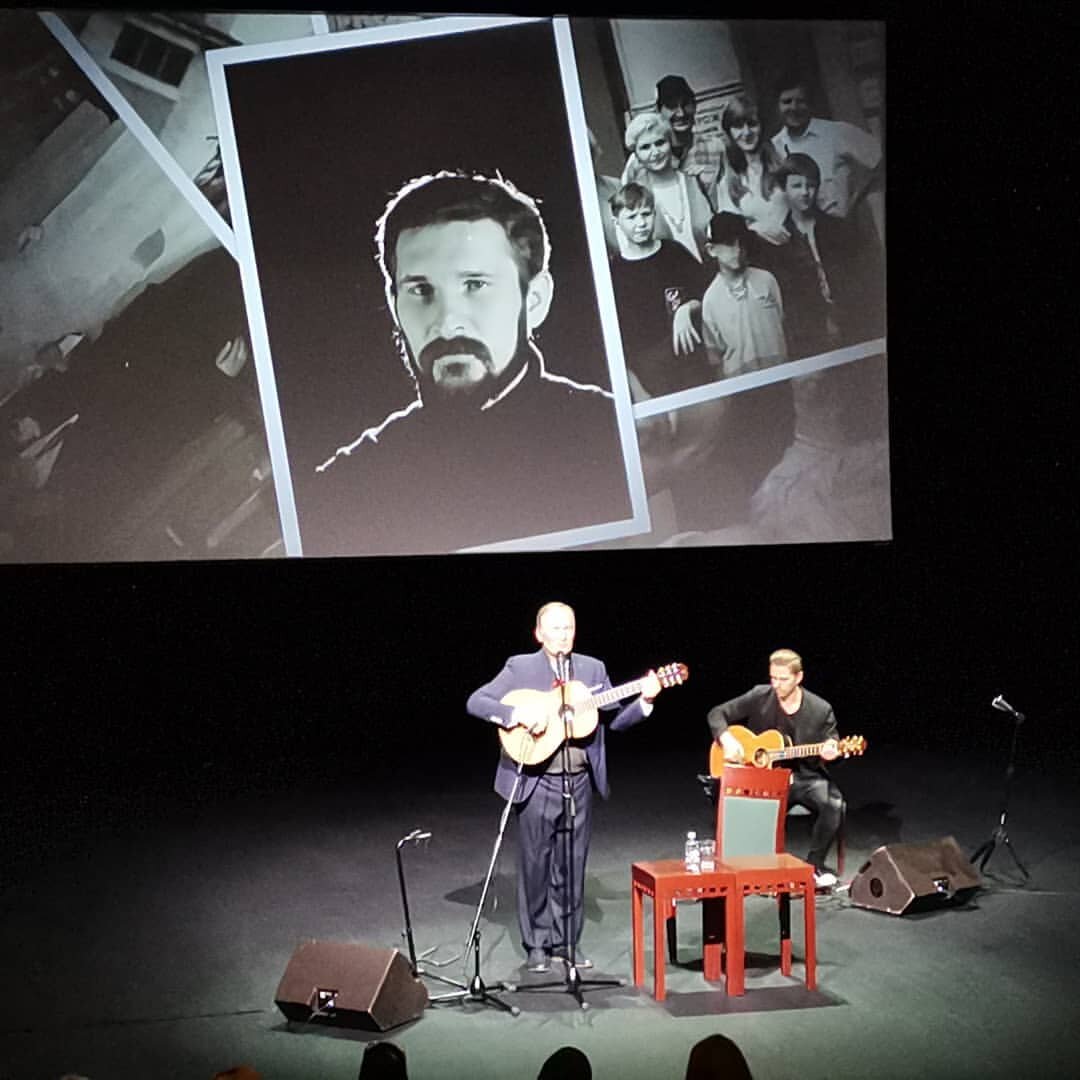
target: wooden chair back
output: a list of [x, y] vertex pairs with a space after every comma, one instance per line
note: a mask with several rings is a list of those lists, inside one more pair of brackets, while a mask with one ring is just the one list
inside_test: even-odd
[[725, 765], [717, 782], [716, 857], [721, 861], [726, 857], [780, 853], [785, 849], [785, 822], [791, 771], [783, 768], [766, 769], [749, 766]]

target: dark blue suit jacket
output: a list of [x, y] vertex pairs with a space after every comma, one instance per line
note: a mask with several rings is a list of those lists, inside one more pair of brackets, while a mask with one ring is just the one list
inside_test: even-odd
[[[470, 715], [510, 728], [512, 707], [501, 703], [501, 699], [512, 690], [523, 689], [549, 691], [553, 688], [554, 673], [549, 660], [542, 648], [533, 653], [512, 655], [495, 678], [475, 691], [468, 699], [467, 708]], [[606, 768], [605, 725], [618, 730], [630, 727], [646, 717], [639, 697], [623, 708], [609, 721], [605, 721], [602, 713], [595, 734], [585, 749], [593, 784], [602, 797], [608, 798], [609, 790]], [[573, 680], [584, 683], [593, 693], [609, 689], [611, 685], [605, 666], [599, 659], [573, 652], [572, 657]], [[500, 743], [500, 757], [495, 779], [495, 789], [505, 800], [511, 797], [518, 764], [502, 750]], [[515, 801], [522, 801], [529, 797], [547, 764], [524, 768]], [[619, 708], [613, 704], [608, 710]]]

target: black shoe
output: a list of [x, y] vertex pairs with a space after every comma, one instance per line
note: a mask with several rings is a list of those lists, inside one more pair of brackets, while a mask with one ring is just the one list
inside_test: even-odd
[[[593, 961], [589, 958], [578, 948], [575, 953], [575, 966], [580, 969], [589, 969], [593, 968]], [[565, 964], [570, 962], [567, 956], [564, 952], [557, 952], [552, 955]]]
[[542, 973], [550, 970], [550, 962], [549, 957], [545, 950], [541, 948], [534, 948], [529, 950], [526, 965], [527, 970], [531, 972]]

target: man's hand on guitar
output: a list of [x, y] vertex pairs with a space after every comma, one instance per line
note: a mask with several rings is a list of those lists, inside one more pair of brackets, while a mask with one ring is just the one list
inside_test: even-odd
[[543, 735], [548, 726], [548, 719], [546, 713], [519, 706], [513, 709], [512, 718], [513, 726], [526, 728], [531, 735], [538, 736]]
[[825, 760], [829, 761], [834, 760], [839, 756], [839, 745], [837, 739], [833, 738], [827, 740], [822, 744], [820, 752], [820, 757]]
[[722, 748], [724, 761], [734, 764], [742, 764], [746, 758], [742, 744], [731, 734], [726, 730], [720, 733], [718, 741]]
[[662, 685], [659, 678], [654, 670], [650, 670], [647, 674], [641, 681], [641, 695], [645, 702], [650, 703], [656, 698], [662, 689]]

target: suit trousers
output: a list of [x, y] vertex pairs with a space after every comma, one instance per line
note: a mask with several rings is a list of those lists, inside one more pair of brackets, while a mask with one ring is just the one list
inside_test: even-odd
[[809, 849], [806, 860], [819, 869], [824, 868], [826, 856], [840, 826], [845, 808], [844, 800], [836, 784], [827, 775], [814, 771], [794, 770], [789, 792], [789, 804], [802, 805], [811, 811], [814, 816]]
[[[576, 945], [583, 927], [585, 870], [591, 833], [592, 785], [590, 772], [569, 774], [546, 774], [540, 777], [529, 798], [516, 805], [518, 832], [518, 914], [522, 943], [526, 950], [537, 948], [558, 953], [566, 950], [568, 938]], [[568, 782], [568, 799], [564, 794], [564, 780]]]

